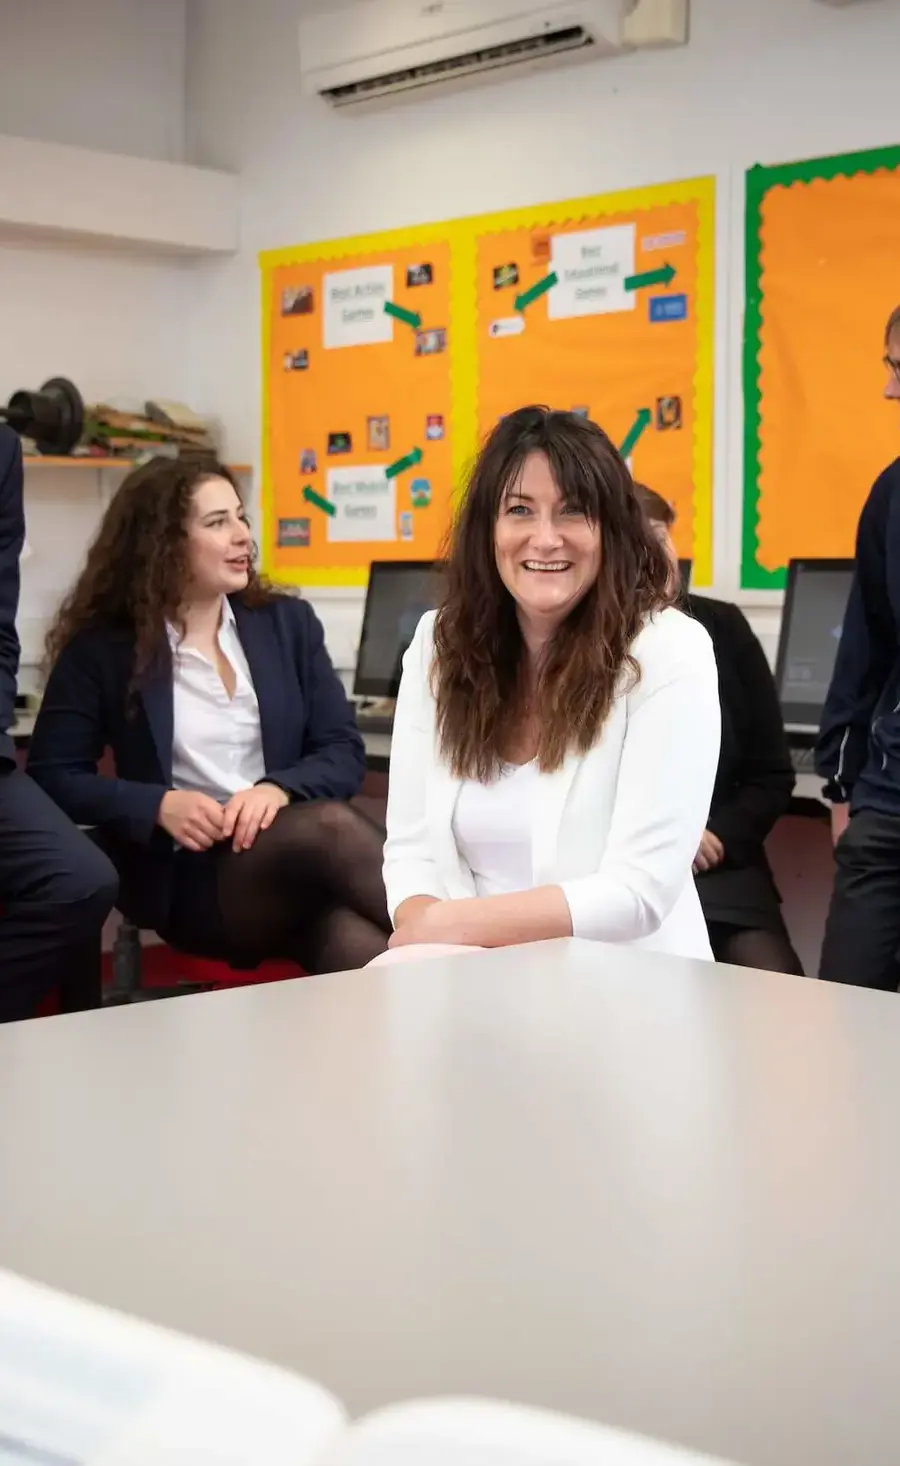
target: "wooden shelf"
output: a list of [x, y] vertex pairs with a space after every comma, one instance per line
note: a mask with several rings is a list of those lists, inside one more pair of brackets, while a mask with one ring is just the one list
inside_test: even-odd
[[[127, 471], [136, 466], [134, 461], [120, 457], [88, 456], [58, 456], [37, 454], [25, 456], [24, 462], [27, 467], [39, 467], [70, 470], [75, 469], [91, 469], [95, 471], [106, 469], [117, 469]], [[226, 465], [234, 475], [252, 474], [252, 464], [230, 464]]]

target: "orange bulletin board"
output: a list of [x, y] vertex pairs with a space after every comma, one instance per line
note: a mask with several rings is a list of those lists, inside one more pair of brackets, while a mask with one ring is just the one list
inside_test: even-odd
[[[366, 585], [372, 559], [431, 559], [441, 553], [455, 502], [479, 443], [503, 413], [532, 402], [586, 410], [627, 451], [635, 474], [677, 504], [679, 554], [694, 559], [694, 582], [708, 585], [712, 574], [712, 462], [715, 192], [712, 178], [352, 239], [261, 254], [263, 339], [263, 566], [275, 581], [306, 585]], [[612, 263], [623, 298], [616, 307], [566, 318], [568, 279], [529, 303], [520, 299], [545, 278], [557, 255], [598, 241], [602, 254], [611, 238], [625, 244]], [[598, 276], [610, 282], [605, 255]]]
[[[676, 506], [678, 554], [694, 559], [694, 584], [709, 584], [712, 574], [713, 257], [714, 181], [697, 180], [477, 221], [478, 423], [481, 436], [504, 414], [529, 401], [586, 411], [629, 456], [635, 477], [650, 485]], [[514, 307], [535, 285], [555, 275], [557, 283], [519, 311]]]
[[897, 229], [900, 212], [900, 148], [893, 148], [751, 171], [747, 183], [747, 297], [744, 368], [745, 402], [745, 471], [742, 585], [757, 589], [782, 587], [790, 557], [852, 557], [859, 513], [875, 478], [898, 454], [895, 411], [883, 401], [883, 334], [887, 317], [900, 300]]
[[[279, 252], [263, 256], [265, 393], [264, 566], [274, 580], [307, 584], [366, 584], [372, 559], [429, 559], [437, 556], [449, 521], [454, 472], [450, 355], [452, 263], [448, 236], [426, 230]], [[384, 311], [386, 301], [420, 319], [419, 328]]]

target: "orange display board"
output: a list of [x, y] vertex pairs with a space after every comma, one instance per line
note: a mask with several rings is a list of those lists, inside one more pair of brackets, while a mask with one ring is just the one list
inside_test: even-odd
[[[266, 379], [265, 567], [275, 580], [308, 584], [365, 584], [372, 559], [431, 559], [438, 555], [449, 522], [454, 473], [449, 343], [451, 316], [451, 248], [448, 240], [423, 230], [412, 239], [386, 236], [375, 249], [347, 244], [324, 252], [321, 246], [278, 253], [263, 260]], [[389, 306], [419, 319], [418, 327], [384, 307]]]
[[[583, 412], [602, 426], [618, 447], [627, 449], [635, 477], [650, 485], [676, 506], [678, 554], [694, 559], [694, 583], [705, 584], [711, 579], [712, 371], [713, 284], [712, 261], [713, 195], [711, 181], [703, 181], [549, 209], [525, 211], [502, 227], [483, 220], [477, 240], [478, 384], [478, 430], [485, 435], [500, 416], [529, 401]], [[556, 282], [517, 313], [514, 303], [549, 278]]]
[[[715, 191], [709, 178], [261, 254], [263, 341], [263, 567], [275, 581], [304, 585], [365, 585], [373, 559], [426, 560], [440, 555], [477, 446], [503, 413], [535, 401], [588, 412], [626, 450], [636, 474], [677, 504], [679, 555], [693, 557], [695, 583], [709, 584], [712, 570], [712, 465]], [[584, 250], [600, 250], [588, 266], [607, 286], [615, 269], [616, 306], [583, 299], [579, 260], [568, 273], [564, 261]], [[557, 260], [561, 282], [534, 299], [525, 299]], [[617, 242], [613, 262], [602, 252]]]
[[745, 348], [745, 483], [742, 583], [746, 588], [776, 588], [784, 584], [786, 566], [791, 557], [852, 557], [859, 513], [875, 478], [898, 454], [896, 410], [884, 402], [883, 336], [886, 318], [900, 300], [896, 225], [900, 212], [900, 149], [892, 148], [771, 168], [756, 168], [748, 176], [747, 268], [748, 272]]

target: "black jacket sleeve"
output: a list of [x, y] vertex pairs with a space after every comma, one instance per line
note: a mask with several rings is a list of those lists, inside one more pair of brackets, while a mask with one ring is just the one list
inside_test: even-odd
[[348, 697], [326, 650], [322, 625], [309, 605], [297, 598], [289, 601], [290, 633], [307, 716], [303, 745], [299, 759], [289, 767], [267, 772], [265, 782], [275, 783], [295, 798], [306, 800], [328, 799], [347, 800], [359, 793], [365, 777], [365, 750]]
[[857, 535], [855, 571], [831, 684], [825, 704], [816, 752], [816, 770], [826, 781], [825, 796], [836, 803], [846, 803], [867, 759], [870, 728], [875, 708], [888, 680], [897, 655], [897, 636], [888, 596], [886, 561], [886, 544], [890, 499], [898, 468], [896, 464], [878, 479], [862, 512]]
[[731, 666], [731, 681], [738, 680], [743, 692], [743, 717], [731, 720], [740, 729], [736, 773], [732, 790], [713, 806], [707, 825], [724, 845], [726, 862], [736, 867], [751, 864], [758, 857], [766, 837], [789, 807], [795, 779], [774, 679], [762, 646], [738, 606], [722, 605], [721, 639], [716, 656], [727, 655]]
[[20, 557], [24, 542], [23, 475], [21, 447], [17, 434], [0, 424], [0, 744], [3, 735], [15, 722], [15, 700], [20, 648], [16, 625], [20, 585]]

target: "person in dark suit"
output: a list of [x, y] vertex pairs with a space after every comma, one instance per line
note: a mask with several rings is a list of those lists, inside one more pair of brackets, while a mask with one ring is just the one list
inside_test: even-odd
[[[735, 965], [802, 975], [803, 970], [784, 923], [779, 895], [765, 854], [764, 841], [789, 806], [795, 780], [774, 680], [762, 647], [738, 606], [711, 598], [686, 595], [686, 608], [706, 629], [712, 640], [718, 669], [722, 724], [720, 759], [708, 823], [694, 865], [695, 879], [716, 960]], [[638, 483], [636, 490], [644, 511], [667, 548], [676, 574], [677, 556], [670, 533], [676, 517], [670, 504], [654, 491]]]
[[[390, 929], [381, 872], [383, 833], [350, 804], [365, 778], [364, 749], [347, 696], [329, 660], [320, 623], [307, 603], [264, 584], [255, 571], [252, 538], [236, 484], [221, 465], [157, 459], [128, 475], [111, 503], [74, 589], [63, 605], [47, 643], [52, 668], [31, 744], [29, 771], [70, 817], [91, 826], [120, 873], [120, 908], [135, 924], [155, 930], [179, 949], [249, 967], [268, 957], [290, 957], [312, 973], [362, 966], [385, 949]], [[106, 748], [114, 755], [115, 775], [101, 773], [98, 764]]]
[[51, 991], [58, 990], [61, 1006], [69, 1011], [97, 1006], [100, 1000], [100, 932], [116, 898], [117, 878], [111, 864], [28, 777], [18, 771], [10, 730], [14, 723], [19, 650], [16, 622], [19, 593], [19, 564], [24, 537], [22, 454], [17, 434], [0, 424], [0, 1022], [31, 1018]]

